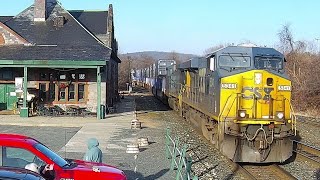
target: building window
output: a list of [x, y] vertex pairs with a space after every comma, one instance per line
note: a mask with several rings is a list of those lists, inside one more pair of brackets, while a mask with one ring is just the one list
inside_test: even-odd
[[69, 100], [74, 100], [75, 98], [75, 85], [74, 84], [70, 84], [68, 90], [69, 96]]
[[60, 87], [59, 92], [59, 100], [65, 100], [66, 98], [66, 88], [64, 87]]
[[85, 96], [84, 98], [85, 86], [84, 84], [78, 84], [78, 100], [81, 101], [79, 100], [84, 100]]
[[46, 101], [46, 84], [44, 83], [40, 83], [39, 86], [39, 97], [42, 102]]
[[50, 83], [49, 88], [49, 99], [51, 100], [55, 100], [55, 84], [54, 83]]
[[14, 73], [10, 70], [4, 70], [2, 73], [2, 79], [5, 80], [13, 80], [14, 79], [13, 74]]

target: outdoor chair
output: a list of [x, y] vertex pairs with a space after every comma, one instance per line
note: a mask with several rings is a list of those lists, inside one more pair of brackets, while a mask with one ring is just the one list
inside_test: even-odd
[[77, 114], [77, 112], [74, 108], [68, 107], [67, 106], [65, 114], [69, 116], [76, 116]]
[[62, 116], [66, 114], [66, 110], [65, 112], [60, 106], [55, 105], [52, 109], [53, 112], [53, 116]]
[[91, 115], [92, 111], [92, 107], [87, 107], [87, 108], [82, 110], [81, 113], [82, 116], [85, 117]]
[[41, 105], [39, 106], [38, 107], [38, 115], [41, 116], [51, 116], [52, 114], [52, 112], [46, 107], [42, 105]]
[[114, 107], [111, 106], [109, 107], [107, 107], [107, 114], [112, 114], [116, 112], [116, 106], [112, 106]]

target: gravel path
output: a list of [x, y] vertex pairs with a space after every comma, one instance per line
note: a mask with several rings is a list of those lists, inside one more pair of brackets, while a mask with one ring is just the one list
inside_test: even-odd
[[[320, 178], [320, 167], [317, 167], [304, 159], [297, 158], [293, 157], [287, 164], [281, 166], [283, 168], [292, 174], [298, 179], [313, 180], [319, 180]], [[319, 127], [312, 125], [314, 124], [304, 123], [306, 121], [313, 121], [315, 120], [320, 121], [319, 119], [316, 119], [311, 117], [301, 116], [297, 116], [297, 125], [298, 135], [295, 139], [316, 147], [320, 148], [320, 132]]]
[[319, 126], [316, 126], [312, 124], [304, 123], [304, 121], [316, 121], [320, 122], [320, 119], [316, 119], [311, 117], [301, 116], [297, 116], [297, 125], [298, 135], [297, 140], [301, 140], [301, 141], [314, 146], [320, 148], [320, 131]]

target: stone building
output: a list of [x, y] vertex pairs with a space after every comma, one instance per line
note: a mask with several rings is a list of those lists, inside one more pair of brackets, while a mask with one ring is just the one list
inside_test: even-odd
[[[41, 104], [56, 105], [64, 108], [68, 105], [76, 105], [80, 107], [87, 107], [98, 114], [101, 112], [101, 105], [110, 106], [116, 101], [118, 94], [118, 64], [121, 62], [117, 55], [118, 45], [114, 35], [113, 12], [113, 8], [111, 4], [106, 11], [89, 11], [79, 10], [67, 11], [57, 0], [35, 0], [34, 4], [24, 10], [16, 16], [0, 16], [0, 110], [11, 110], [15, 108], [19, 91], [17, 84], [21, 83], [23, 87], [28, 88], [21, 88], [22, 94], [33, 94]], [[27, 96], [24, 96], [23, 103], [20, 113], [21, 117], [27, 117], [28, 106]]]

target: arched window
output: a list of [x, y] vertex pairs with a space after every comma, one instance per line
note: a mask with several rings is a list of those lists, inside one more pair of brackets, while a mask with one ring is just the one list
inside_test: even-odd
[[5, 40], [2, 34], [0, 34], [0, 45], [4, 45], [5, 44]]

